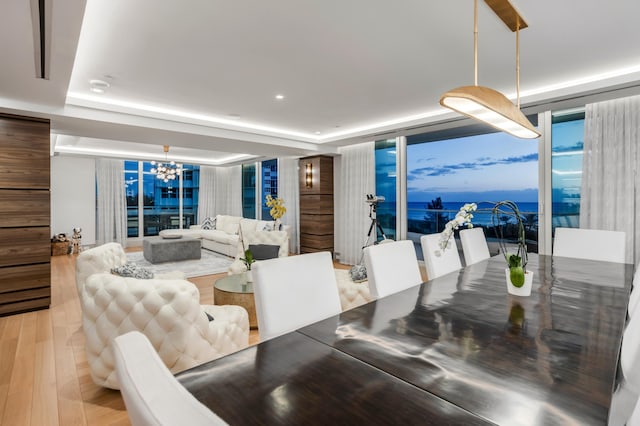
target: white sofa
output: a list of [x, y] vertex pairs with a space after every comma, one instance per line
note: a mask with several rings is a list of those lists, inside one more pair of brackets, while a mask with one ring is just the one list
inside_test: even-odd
[[[278, 253], [278, 257], [284, 257], [289, 255], [289, 234], [285, 231], [268, 231], [260, 230], [248, 231], [242, 223], [242, 234], [244, 242], [244, 248], [249, 249], [250, 245], [257, 244], [275, 245], [279, 246]], [[241, 260], [244, 256], [243, 244], [238, 244], [234, 262], [230, 265], [228, 273], [231, 274], [236, 274], [244, 272], [247, 270], [245, 263]]]
[[[86, 281], [81, 295], [82, 323], [86, 341], [86, 353], [92, 379], [96, 384], [113, 389], [119, 389], [114, 361], [113, 342], [116, 337], [131, 331], [139, 331], [149, 339], [162, 360], [173, 374], [242, 349], [248, 346], [249, 330], [248, 312], [240, 306], [226, 305], [222, 306], [200, 305], [200, 296], [196, 286], [187, 280], [171, 280], [126, 278], [106, 273], [91, 275]], [[212, 316], [214, 320], [209, 320], [207, 314]]]
[[[231, 257], [235, 257], [237, 253], [239, 240], [239, 230], [242, 223], [242, 232], [253, 232], [273, 228], [273, 221], [266, 221], [244, 218], [235, 216], [217, 215], [215, 222], [215, 229], [202, 229], [202, 225], [193, 225], [188, 229], [172, 229], [160, 231], [160, 236], [177, 235], [175, 234], [201, 239], [203, 248]], [[285, 231], [289, 232], [287, 226], [285, 226]]]

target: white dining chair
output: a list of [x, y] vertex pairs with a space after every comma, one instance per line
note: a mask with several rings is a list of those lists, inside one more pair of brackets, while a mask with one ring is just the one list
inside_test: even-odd
[[632, 283], [633, 283], [628, 304], [628, 315], [630, 319], [635, 312], [637, 307], [640, 300], [640, 267], [638, 267], [634, 275]]
[[462, 267], [455, 239], [453, 236], [450, 238], [448, 247], [443, 251], [440, 247], [441, 233], [436, 234], [430, 234], [421, 236], [420, 240], [428, 279], [430, 280], [438, 277], [458, 270]]
[[628, 420], [626, 424], [628, 426], [640, 426], [640, 399], [639, 397], [637, 401], [632, 413]]
[[[622, 372], [622, 379], [612, 396], [608, 426], [620, 426], [634, 424], [629, 422], [630, 417], [635, 405], [637, 400], [640, 395], [640, 315], [631, 315], [629, 319], [623, 335], [620, 356], [620, 368]], [[639, 413], [635, 413], [636, 418]]]
[[261, 342], [321, 320], [341, 313], [341, 304], [330, 252], [318, 252], [294, 256], [270, 259], [257, 262], [252, 266], [256, 312]]
[[467, 229], [461, 230], [459, 234], [465, 260], [465, 264], [468, 266], [490, 258], [490, 254], [483, 228], [479, 227]]
[[629, 320], [623, 334], [620, 358], [620, 365], [625, 382], [634, 393], [640, 396], [640, 315], [632, 315]]
[[370, 291], [371, 296], [377, 299], [406, 289], [422, 283], [422, 279], [413, 242], [409, 240], [404, 240], [384, 243], [366, 247], [364, 250], [364, 257]]
[[122, 394], [130, 421], [133, 426], [165, 425], [169, 426], [181, 424], [204, 426], [213, 425], [227, 425], [227, 423], [201, 403], [181, 385], [164, 364], [145, 335], [137, 331], [134, 331], [115, 337], [113, 348], [117, 374]]
[[625, 232], [576, 228], [563, 228], [559, 227], [555, 229], [555, 234], [553, 248], [553, 255], [574, 258], [612, 262], [625, 263], [625, 252], [626, 236]]
[[[638, 409], [634, 409], [640, 393], [640, 351], [640, 315], [636, 311], [637, 303], [639, 298], [640, 292], [637, 287], [640, 285], [640, 272], [636, 271], [633, 280], [633, 289], [628, 304], [628, 320], [623, 336], [620, 358], [620, 367], [622, 371], [622, 379], [612, 396], [608, 426], [619, 426], [635, 424], [640, 426]], [[630, 416], [634, 417], [636, 423], [631, 423]], [[635, 414], [630, 414], [633, 410]]]

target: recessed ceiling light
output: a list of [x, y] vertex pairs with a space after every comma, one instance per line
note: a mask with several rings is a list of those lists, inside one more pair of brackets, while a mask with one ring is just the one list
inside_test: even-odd
[[316, 135], [320, 135], [322, 133], [319, 131], [314, 132]]
[[107, 90], [106, 89], [110, 87], [110, 84], [102, 80], [93, 79], [95, 80], [90, 80], [90, 89], [92, 92], [99, 93], [103, 93]]
[[285, 96], [281, 94], [277, 94], [276, 96], [275, 94], [275, 99], [279, 100], [283, 100], [285, 97]]

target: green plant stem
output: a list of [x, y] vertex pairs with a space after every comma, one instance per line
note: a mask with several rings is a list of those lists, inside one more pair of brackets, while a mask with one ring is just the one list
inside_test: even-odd
[[[522, 268], [523, 279], [526, 272], [526, 267], [528, 260], [526, 245], [526, 240], [524, 224], [519, 210], [515, 202], [507, 200], [496, 203], [492, 209], [492, 224], [495, 230], [499, 245], [505, 259], [511, 271], [515, 268]], [[515, 255], [507, 253], [507, 247], [504, 235], [503, 226], [500, 225], [500, 216], [506, 216], [516, 218], [517, 230], [517, 251]], [[518, 276], [517, 281], [520, 281], [520, 271], [513, 273]]]

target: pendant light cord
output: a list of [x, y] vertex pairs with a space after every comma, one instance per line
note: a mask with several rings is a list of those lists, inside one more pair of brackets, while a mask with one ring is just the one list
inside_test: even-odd
[[478, 84], [478, 0], [474, 0], [474, 85], [477, 86]]
[[520, 109], [520, 71], [519, 48], [519, 39], [520, 19], [519, 14], [516, 19], [516, 81], [517, 103], [517, 108]]

